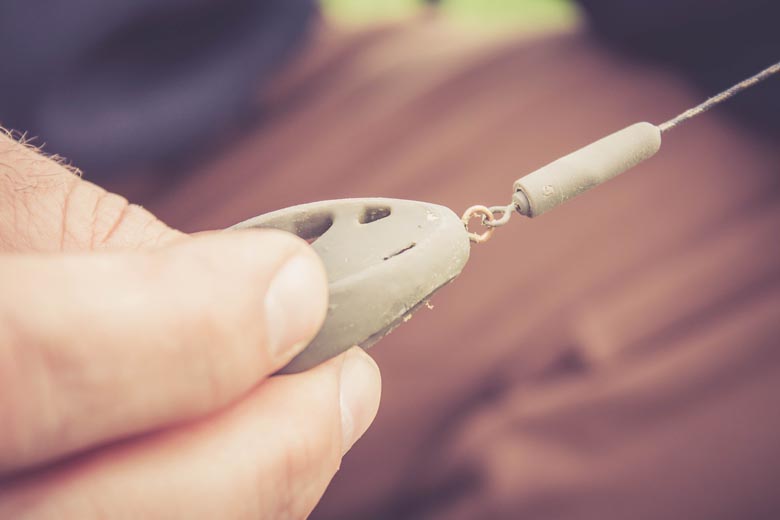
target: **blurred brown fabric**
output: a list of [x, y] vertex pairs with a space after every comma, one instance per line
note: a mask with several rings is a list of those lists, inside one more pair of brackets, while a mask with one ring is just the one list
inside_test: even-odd
[[[463, 275], [434, 298], [435, 310], [423, 310], [372, 350], [384, 373], [383, 402], [375, 425], [348, 456], [313, 518], [372, 518], [762, 518], [780, 515], [780, 412], [776, 403], [780, 385], [780, 150], [776, 142], [750, 131], [715, 110], [665, 135], [661, 152], [649, 162], [537, 220], [516, 217], [487, 244], [475, 246]], [[470, 205], [507, 203], [514, 179], [567, 152], [636, 121], [661, 122], [705, 97], [668, 72], [614, 55], [580, 31], [533, 38], [467, 35], [429, 18], [414, 23], [355, 32], [323, 29], [266, 98], [271, 108], [262, 125], [225, 147], [219, 157], [181, 177], [160, 176], [114, 187], [140, 201], [165, 220], [188, 231], [224, 227], [257, 214], [299, 203], [352, 196], [386, 196], [432, 201], [461, 211]]]

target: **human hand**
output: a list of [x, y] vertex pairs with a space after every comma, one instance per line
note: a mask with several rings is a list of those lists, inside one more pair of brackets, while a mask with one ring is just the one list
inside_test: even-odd
[[291, 359], [317, 333], [326, 312], [327, 284], [320, 261], [304, 241], [277, 231], [208, 232], [191, 238], [166, 226], [147, 211], [80, 179], [65, 167], [0, 134], [0, 481], [0, 518], [180, 517], [193, 518], [304, 517], [313, 509], [346, 452], [372, 421], [379, 402], [380, 384], [378, 367], [361, 349], [353, 349], [309, 371], [293, 375], [267, 378]]

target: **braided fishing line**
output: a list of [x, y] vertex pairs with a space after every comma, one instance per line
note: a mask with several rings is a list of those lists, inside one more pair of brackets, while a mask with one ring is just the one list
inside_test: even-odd
[[780, 62], [772, 65], [752, 76], [738, 83], [724, 91], [708, 99], [702, 103], [657, 126], [662, 132], [665, 132], [677, 126], [681, 123], [696, 116], [729, 99], [739, 93], [751, 87], [775, 74], [780, 71]]

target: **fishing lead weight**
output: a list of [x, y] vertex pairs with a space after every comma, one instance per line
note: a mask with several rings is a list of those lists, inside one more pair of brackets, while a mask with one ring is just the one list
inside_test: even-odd
[[324, 325], [312, 342], [280, 372], [293, 373], [308, 369], [356, 345], [367, 349], [405, 321], [439, 289], [458, 276], [468, 260], [470, 249], [468, 234], [459, 217], [446, 207], [423, 202], [384, 198], [365, 198], [324, 201], [286, 208], [253, 218], [236, 225], [232, 229], [251, 228], [275, 228], [293, 233], [309, 241], [324, 263], [329, 283], [329, 305]]

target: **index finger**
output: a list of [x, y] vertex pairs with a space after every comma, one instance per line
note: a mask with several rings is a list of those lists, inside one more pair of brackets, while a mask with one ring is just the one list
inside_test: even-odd
[[181, 233], [167, 226], [147, 210], [80, 178], [80, 172], [67, 166], [57, 158], [44, 155], [40, 150], [21, 140], [17, 140], [0, 126], [0, 252], [46, 252], [103, 249], [128, 250], [163, 244], [182, 237]]

